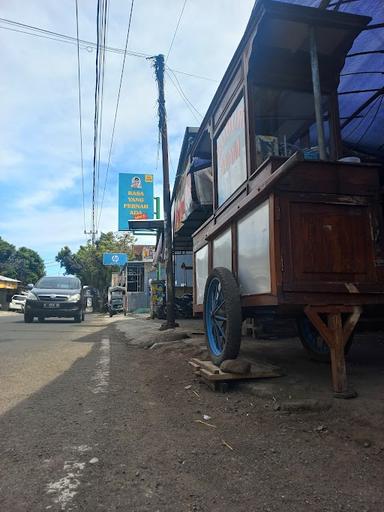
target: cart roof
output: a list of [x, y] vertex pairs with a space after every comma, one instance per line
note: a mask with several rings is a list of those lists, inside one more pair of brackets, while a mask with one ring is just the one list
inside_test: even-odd
[[[329, 55], [336, 48], [344, 45], [345, 50], [349, 52], [341, 71], [341, 80], [338, 88], [343, 141], [353, 149], [377, 156], [384, 160], [384, 142], [381, 137], [384, 120], [384, 52], [383, 48], [384, 40], [384, 2], [380, 0], [356, 0], [344, 2], [337, 0], [282, 0], [276, 1], [258, 0], [255, 4], [252, 14], [244, 34], [213, 99], [200, 128], [195, 145], [207, 127], [210, 116], [220, 100], [243, 51], [256, 29], [267, 23], [273, 29], [269, 33], [270, 42], [276, 45], [290, 45], [294, 48], [302, 44], [303, 29], [297, 30], [298, 25], [307, 23], [316, 26], [319, 37], [318, 45], [320, 54]], [[374, 29], [365, 31], [365, 25]], [[263, 30], [264, 34], [268, 34], [268, 30]]]

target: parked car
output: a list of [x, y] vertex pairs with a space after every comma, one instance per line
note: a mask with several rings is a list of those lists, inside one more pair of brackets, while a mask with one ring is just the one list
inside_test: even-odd
[[34, 285], [29, 285], [30, 290], [27, 296], [24, 312], [24, 321], [31, 324], [36, 316], [39, 322], [43, 322], [48, 317], [60, 317], [73, 318], [75, 322], [81, 322], [84, 318], [84, 308], [83, 291], [81, 283], [78, 278], [71, 276], [59, 276], [55, 277], [47, 276], [42, 278]]
[[17, 311], [23, 314], [25, 305], [26, 299], [26, 295], [13, 295], [8, 307], [9, 311]]

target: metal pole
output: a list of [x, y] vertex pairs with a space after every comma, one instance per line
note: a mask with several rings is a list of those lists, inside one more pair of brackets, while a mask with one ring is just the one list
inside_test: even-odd
[[155, 64], [155, 72], [158, 86], [159, 96], [158, 101], [159, 123], [159, 128], [161, 136], [162, 148], [163, 182], [163, 197], [164, 219], [164, 236], [166, 267], [166, 294], [167, 316], [166, 322], [162, 325], [162, 329], [176, 328], [174, 308], [174, 278], [172, 248], [172, 234], [170, 193], [169, 176], [168, 147], [167, 126], [164, 91], [164, 55], [159, 55], [154, 58]]
[[128, 263], [126, 263], [125, 266], [125, 309], [127, 313], [128, 311]]
[[155, 197], [155, 218], [159, 220], [160, 218], [160, 197]]
[[316, 39], [315, 28], [310, 26], [310, 47], [311, 67], [313, 88], [315, 111], [316, 123], [318, 139], [319, 151], [321, 160], [327, 160], [325, 145], [322, 107], [321, 98], [321, 91], [319, 67]]

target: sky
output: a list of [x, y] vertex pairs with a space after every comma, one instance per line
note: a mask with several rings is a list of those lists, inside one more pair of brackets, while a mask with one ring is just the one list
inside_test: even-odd
[[[0, 20], [0, 46], [2, 68], [0, 83], [0, 237], [17, 246], [27, 246], [37, 251], [45, 261], [48, 275], [62, 273], [54, 259], [61, 247], [68, 245], [74, 252], [85, 242], [82, 200], [76, 45], [8, 30], [18, 28]], [[255, 0], [187, 0], [167, 63], [171, 69], [204, 77], [210, 80], [175, 73], [187, 99], [200, 114], [204, 115], [244, 31]], [[99, 231], [117, 231], [117, 179], [120, 172], [154, 173], [155, 195], [161, 195], [162, 179], [161, 165], [158, 159], [157, 90], [151, 63], [144, 58], [127, 56], [108, 181], [100, 218]], [[128, 49], [150, 55], [167, 54], [184, 4], [184, 0], [135, 0]], [[75, 0], [0, 0], [0, 18], [38, 27], [76, 37]], [[80, 49], [85, 198], [85, 227], [91, 229], [91, 211], [95, 66], [95, 49], [85, 47]], [[201, 118], [185, 101], [167, 76], [165, 86], [172, 183], [174, 178], [185, 126], [199, 126]], [[104, 184], [123, 55], [106, 52], [100, 175], [101, 191]], [[131, 2], [127, 0], [110, 0], [107, 46], [124, 48]], [[96, 0], [79, 0], [79, 31], [81, 39], [96, 41]]]

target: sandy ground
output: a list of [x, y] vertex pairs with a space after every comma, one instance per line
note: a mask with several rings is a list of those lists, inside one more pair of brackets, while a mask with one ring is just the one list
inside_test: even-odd
[[[195, 376], [187, 362], [194, 356], [205, 356], [200, 322], [185, 322], [175, 333], [158, 331], [159, 323], [142, 318], [114, 317], [114, 321], [69, 343], [87, 347], [87, 353], [54, 379], [0, 416], [0, 510], [14, 512], [42, 510], [160, 512], [330, 511], [381, 511], [384, 498], [384, 448], [383, 417], [384, 345], [379, 336], [358, 337], [351, 353], [349, 364], [350, 381], [360, 394], [357, 399], [345, 401], [333, 399], [328, 366], [309, 362], [297, 339], [244, 341], [241, 357], [257, 361], [263, 360], [279, 366], [285, 375], [277, 379], [235, 385], [227, 394], [215, 393]], [[192, 336], [184, 341], [167, 342], [181, 333]]]

